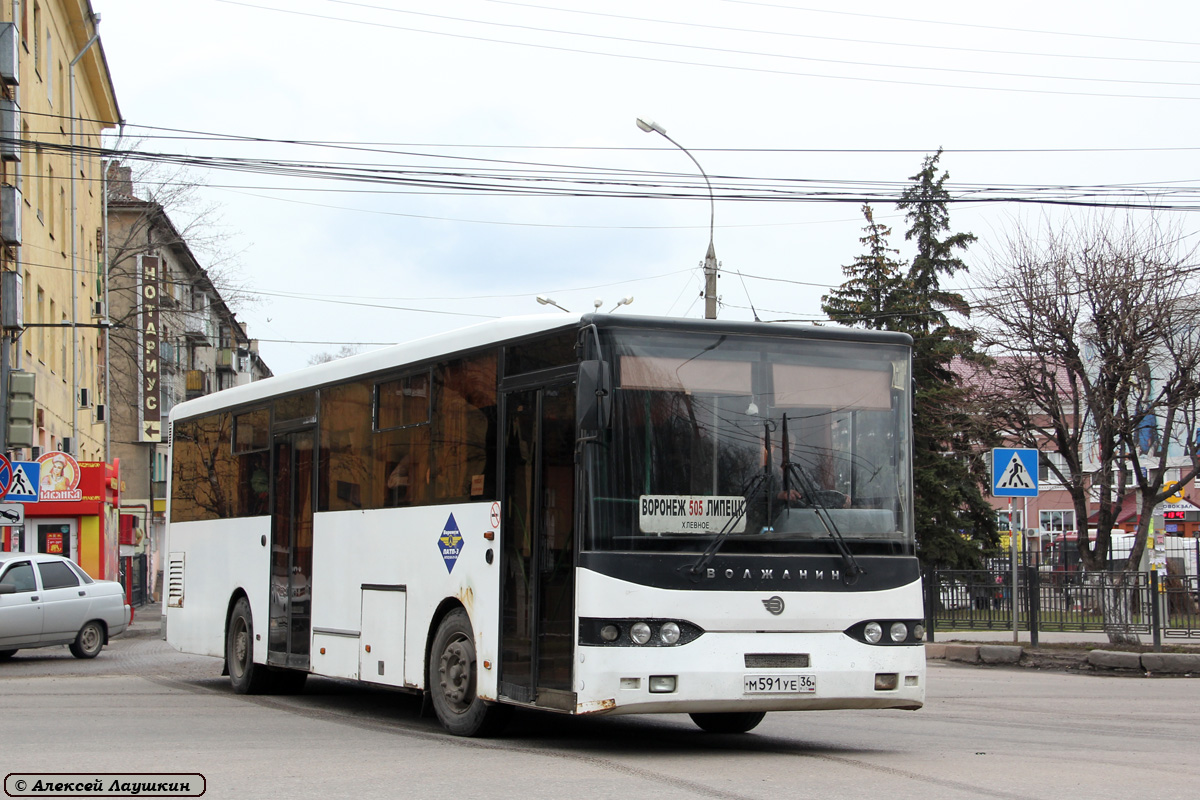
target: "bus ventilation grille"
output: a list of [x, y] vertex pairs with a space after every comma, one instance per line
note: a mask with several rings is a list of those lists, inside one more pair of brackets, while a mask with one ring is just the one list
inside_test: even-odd
[[745, 667], [750, 668], [808, 668], [810, 664], [810, 654], [785, 654], [745, 654]]
[[184, 576], [185, 554], [181, 552], [171, 552], [168, 557], [167, 602], [168, 607], [183, 608], [184, 592]]

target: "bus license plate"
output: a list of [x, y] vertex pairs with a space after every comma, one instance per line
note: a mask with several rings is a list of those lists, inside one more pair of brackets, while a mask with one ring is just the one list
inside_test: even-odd
[[816, 680], [815, 675], [807, 674], [794, 674], [790, 675], [744, 675], [744, 694], [762, 694], [816, 693]]

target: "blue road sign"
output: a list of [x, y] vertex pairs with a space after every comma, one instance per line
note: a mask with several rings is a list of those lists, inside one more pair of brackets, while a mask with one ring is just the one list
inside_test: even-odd
[[41, 464], [37, 462], [19, 462], [12, 462], [12, 478], [8, 492], [4, 499], [10, 502], [20, 502], [33, 503], [38, 501], [38, 488]]
[[992, 496], [997, 497], [1038, 497], [1039, 450], [1031, 448], [994, 448], [992, 452]]
[[13, 475], [13, 468], [7, 457], [0, 453], [0, 499], [6, 494], [12, 481]]

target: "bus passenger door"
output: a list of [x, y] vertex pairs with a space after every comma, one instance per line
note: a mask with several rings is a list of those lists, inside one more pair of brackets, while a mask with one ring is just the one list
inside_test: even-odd
[[275, 434], [273, 438], [273, 484], [275, 496], [272, 517], [270, 611], [268, 634], [268, 664], [299, 669], [309, 669], [311, 622], [311, 604], [310, 587], [312, 564], [314, 431], [310, 429]]
[[503, 455], [502, 607], [499, 691], [504, 698], [551, 708], [573, 709], [572, 672], [574, 632], [574, 504], [575, 390], [570, 383], [507, 392], [505, 396]]

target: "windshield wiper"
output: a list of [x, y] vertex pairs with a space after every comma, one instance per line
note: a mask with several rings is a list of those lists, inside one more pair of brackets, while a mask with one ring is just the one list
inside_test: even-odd
[[[764, 423], [764, 457], [763, 472], [752, 477], [743, 485], [741, 494], [745, 499], [740, 512], [732, 516], [708, 545], [698, 560], [689, 567], [680, 568], [694, 579], [698, 579], [704, 569], [720, 549], [725, 541], [745, 516], [752, 501], [765, 484], [769, 488], [769, 479], [771, 467], [770, 450], [770, 423]], [[768, 511], [769, 513], [769, 490], [767, 492]]]
[[845, 582], [852, 585], [865, 571], [854, 558], [828, 509], [821, 499], [821, 494], [824, 490], [819, 489], [810, 475], [798, 464], [791, 461], [787, 417], [784, 413], [782, 421], [782, 437], [783, 459], [782, 465], [784, 497], [790, 498], [790, 479], [796, 479], [803, 493], [807, 496], [818, 519], [838, 551], [845, 566]]

